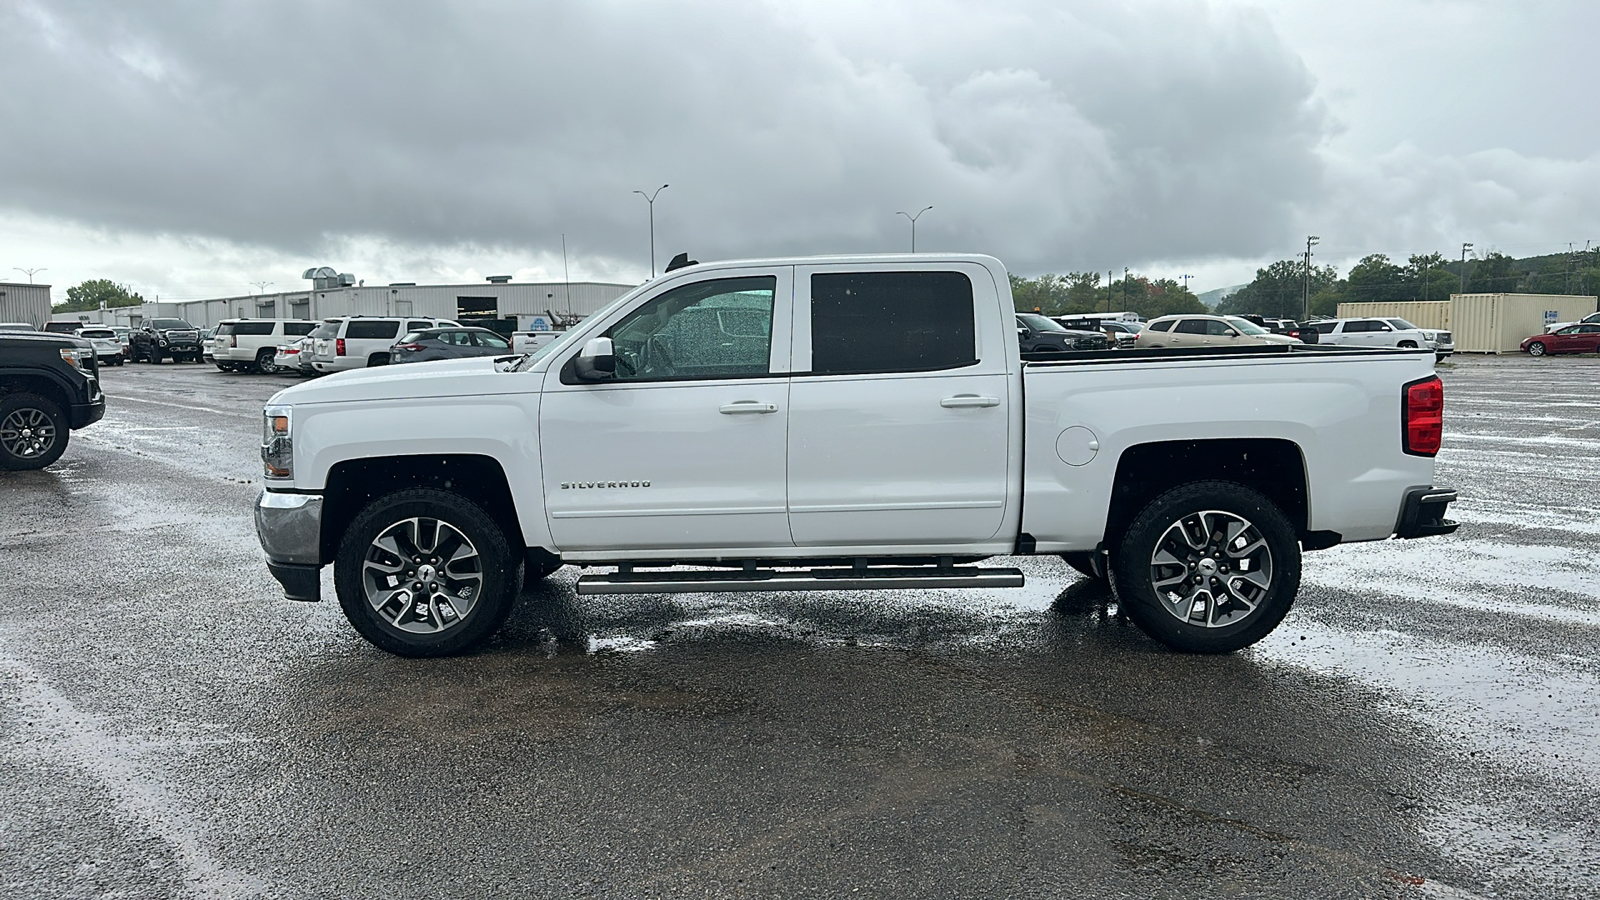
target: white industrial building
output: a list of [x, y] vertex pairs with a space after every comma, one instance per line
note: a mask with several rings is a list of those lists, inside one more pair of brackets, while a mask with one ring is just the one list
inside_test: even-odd
[[276, 318], [321, 319], [340, 315], [397, 316], [427, 316], [495, 327], [502, 331], [527, 330], [541, 317], [552, 327], [563, 327], [597, 311], [636, 285], [591, 282], [513, 283], [508, 276], [494, 276], [481, 283], [445, 285], [420, 285], [413, 283], [366, 285], [327, 269], [306, 270], [313, 287], [307, 290], [185, 301], [144, 303], [140, 306], [54, 315], [55, 319], [138, 326], [145, 318], [179, 317], [200, 328], [209, 328], [228, 318]]
[[23, 284], [0, 282], [0, 323], [26, 323], [42, 329], [44, 323], [51, 320], [50, 284]]

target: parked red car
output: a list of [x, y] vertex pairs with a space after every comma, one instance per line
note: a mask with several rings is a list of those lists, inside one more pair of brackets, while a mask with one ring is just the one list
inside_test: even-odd
[[1587, 324], [1581, 323], [1567, 326], [1554, 332], [1530, 337], [1522, 342], [1521, 349], [1533, 356], [1561, 353], [1591, 353], [1600, 352], [1600, 324]]

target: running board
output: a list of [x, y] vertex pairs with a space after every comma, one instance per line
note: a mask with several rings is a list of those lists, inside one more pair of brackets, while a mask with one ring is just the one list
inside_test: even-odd
[[827, 591], [944, 588], [1007, 588], [1024, 586], [1023, 572], [1017, 568], [933, 567], [915, 567], [829, 568], [791, 571], [763, 570], [693, 571], [637, 571], [582, 575], [577, 582], [577, 594], [584, 595], [645, 593]]

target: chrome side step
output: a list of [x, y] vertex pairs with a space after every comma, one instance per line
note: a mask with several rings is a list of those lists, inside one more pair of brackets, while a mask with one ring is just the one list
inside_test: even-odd
[[1024, 583], [1023, 572], [1015, 568], [937, 567], [910, 567], [827, 568], [787, 571], [768, 569], [714, 571], [619, 571], [615, 573], [582, 575], [577, 582], [577, 593], [583, 595], [649, 593], [825, 591], [987, 587], [992, 588], [1021, 587]]

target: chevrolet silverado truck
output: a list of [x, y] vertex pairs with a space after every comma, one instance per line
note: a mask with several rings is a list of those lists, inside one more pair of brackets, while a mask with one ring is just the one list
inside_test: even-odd
[[1434, 484], [1434, 458], [1441, 444], [1443, 392], [1431, 351], [1322, 349], [1296, 345], [1022, 354], [1006, 269], [988, 255], [804, 257], [691, 265], [646, 283], [531, 354], [350, 371], [278, 392], [263, 409], [264, 485], [254, 515], [269, 569], [291, 600], [319, 600], [320, 570], [331, 563], [336, 596], [353, 628], [383, 650], [414, 657], [465, 652], [489, 638], [507, 617], [525, 579], [545, 578], [565, 563], [593, 569], [576, 579], [577, 594], [1019, 587], [1018, 568], [980, 565], [987, 557], [1047, 553], [1113, 585], [1121, 606], [1149, 636], [1180, 652], [1228, 653], [1263, 638], [1286, 616], [1299, 588], [1301, 553], [1342, 543], [1447, 534], [1458, 527], [1444, 515], [1457, 494]]
[[83, 428], [103, 418], [106, 400], [100, 384], [96, 350], [88, 340], [58, 333], [6, 331], [0, 334], [0, 470], [39, 470], [58, 460], [66, 448], [72, 430]]

